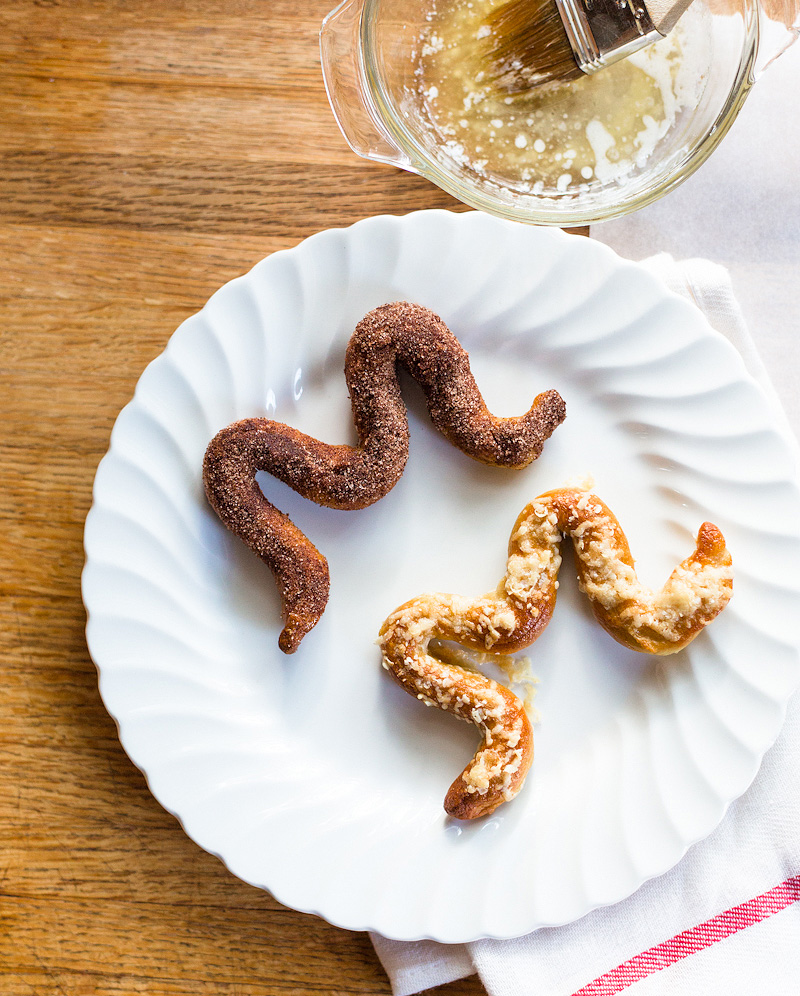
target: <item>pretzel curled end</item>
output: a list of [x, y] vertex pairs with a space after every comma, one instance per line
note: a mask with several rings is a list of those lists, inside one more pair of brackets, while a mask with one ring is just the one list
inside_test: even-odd
[[459, 819], [471, 819], [492, 813], [502, 802], [512, 799], [521, 788], [533, 758], [533, 734], [522, 701], [508, 689], [484, 675], [438, 659], [429, 653], [429, 644], [432, 639], [451, 640], [479, 652], [491, 651], [499, 645], [507, 647], [520, 627], [520, 615], [508, 601], [496, 593], [471, 600], [458, 595], [430, 594], [421, 596], [398, 608], [382, 625], [379, 641], [383, 655], [383, 665], [404, 689], [428, 705], [437, 707], [476, 725], [482, 734], [482, 741], [475, 755], [449, 789], [444, 805], [447, 814]]
[[476, 725], [483, 736], [477, 752], [447, 792], [444, 808], [454, 818], [471, 819], [486, 815], [519, 793], [533, 757], [532, 731], [521, 701], [507, 689], [482, 674], [437, 659], [428, 651], [431, 640], [450, 640], [482, 653], [506, 655], [526, 648], [540, 636], [555, 610], [562, 535], [569, 535], [575, 547], [579, 586], [589, 597], [596, 619], [614, 638], [627, 647], [651, 654], [670, 654], [682, 649], [725, 607], [732, 594], [731, 558], [718, 527], [705, 522], [699, 530], [695, 551], [674, 570], [659, 594], [647, 590], [637, 579], [627, 540], [614, 515], [596, 495], [575, 489], [562, 489], [544, 494], [529, 504], [518, 517], [510, 538], [506, 572], [495, 591], [474, 599], [448, 594], [425, 594], [400, 606], [384, 621], [379, 637], [384, 667], [409, 694]]
[[699, 529], [694, 552], [673, 570], [660, 592], [656, 593], [643, 586], [638, 579], [627, 539], [616, 518], [602, 500], [593, 494], [573, 489], [561, 489], [542, 496], [525, 509], [517, 523], [522, 544], [529, 525], [542, 515], [555, 516], [559, 530], [571, 538], [574, 545], [579, 588], [589, 597], [595, 618], [612, 637], [628, 648], [655, 655], [668, 655], [683, 649], [727, 604], [732, 594], [733, 583], [732, 560], [721, 531], [712, 523], [704, 522]]
[[248, 418], [222, 429], [209, 443], [202, 468], [207, 499], [222, 521], [262, 558], [272, 570], [282, 601], [284, 625], [278, 644], [285, 653], [295, 652], [305, 634], [317, 623], [326, 606], [329, 590], [328, 562], [305, 535], [266, 499], [255, 478], [257, 471], [267, 471], [306, 498], [326, 507], [348, 510], [363, 509], [385, 496], [399, 480], [408, 458], [409, 428], [396, 368], [402, 365], [423, 388], [432, 422], [451, 443], [476, 460], [498, 467], [523, 468], [540, 454], [545, 441], [566, 416], [564, 402], [555, 390], [538, 394], [526, 415], [507, 419], [490, 414], [472, 375], [467, 353], [441, 319], [426, 308], [404, 301], [375, 308], [358, 323], [345, 352], [345, 374], [358, 441], [357, 446], [327, 444], [275, 420]]

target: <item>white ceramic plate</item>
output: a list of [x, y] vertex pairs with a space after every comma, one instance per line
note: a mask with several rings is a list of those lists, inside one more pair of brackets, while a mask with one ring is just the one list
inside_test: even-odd
[[[792, 453], [766, 400], [727, 341], [710, 329], [700, 312], [639, 268], [590, 240], [473, 215], [434, 211], [365, 220], [348, 229], [321, 232], [290, 251], [276, 253], [216, 293], [201, 312], [185, 322], [142, 376], [133, 400], [120, 415], [97, 475], [85, 536], [87, 559], [83, 580], [89, 647], [99, 669], [101, 692], [129, 756], [145, 772], [154, 794], [202, 847], [220, 856], [235, 874], [297, 909], [318, 913], [336, 924], [405, 939], [429, 937], [448, 942], [518, 935], [544, 924], [561, 924], [630, 894], [641, 882], [673, 866], [691, 843], [707, 835], [751, 780], [782, 722], [786, 702], [800, 675], [796, 642], [800, 505]], [[735, 595], [728, 609], [685, 652], [658, 660], [623, 649], [596, 626], [566, 557], [555, 620], [529, 652], [539, 683], [535, 765], [519, 798], [475, 825], [454, 823], [441, 810], [445, 790], [476, 747], [476, 730], [407, 696], [383, 673], [374, 641], [382, 621], [396, 605], [429, 589], [479, 594], [494, 587], [504, 571], [507, 536], [520, 509], [540, 492], [587, 475], [624, 525], [643, 580], [659, 588], [705, 518], [720, 524], [735, 558]], [[269, 570], [220, 524], [203, 499], [200, 469], [204, 448], [217, 429], [240, 417], [268, 414], [331, 442], [355, 441], [342, 371], [344, 347], [357, 321], [373, 306], [398, 299], [417, 301], [440, 313], [469, 351], [478, 384], [496, 414], [520, 414], [538, 391], [555, 386], [565, 398], [569, 414], [532, 467], [517, 473], [476, 465], [432, 429], [416, 384], [406, 383], [412, 435], [409, 464], [397, 488], [367, 511], [343, 512], [315, 507], [269, 477], [265, 492], [300, 525], [330, 560], [333, 593], [324, 617], [292, 658], [278, 652], [279, 604]]]

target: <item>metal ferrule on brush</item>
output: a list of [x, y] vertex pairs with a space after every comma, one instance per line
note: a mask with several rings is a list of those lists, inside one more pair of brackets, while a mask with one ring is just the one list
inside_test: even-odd
[[591, 74], [631, 54], [649, 44], [663, 37], [654, 26], [644, 5], [636, 0], [555, 0], [569, 42], [573, 50], [577, 64], [584, 73]]

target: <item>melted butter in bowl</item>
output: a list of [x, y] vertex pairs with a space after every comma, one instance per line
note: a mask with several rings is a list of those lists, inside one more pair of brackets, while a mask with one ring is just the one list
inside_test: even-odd
[[667, 38], [591, 77], [509, 96], [486, 78], [485, 14], [505, 0], [441, 0], [431, 11], [418, 41], [415, 102], [428, 130], [427, 140], [437, 146], [437, 159], [471, 173], [483, 184], [534, 195], [578, 197], [598, 185], [623, 185], [658, 154], [659, 145], [685, 114], [700, 103], [710, 53], [704, 13], [696, 4]]

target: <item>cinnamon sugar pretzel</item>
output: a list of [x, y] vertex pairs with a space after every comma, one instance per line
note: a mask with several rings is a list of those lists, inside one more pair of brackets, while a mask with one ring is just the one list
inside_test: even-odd
[[526, 415], [499, 419], [488, 411], [470, 369], [469, 356], [441, 319], [426, 308], [403, 301], [375, 308], [359, 322], [346, 348], [345, 373], [359, 443], [356, 447], [326, 444], [284, 424], [264, 418], [249, 418], [224, 428], [210, 441], [204, 458], [203, 479], [208, 500], [223, 522], [262, 558], [273, 572], [282, 601], [284, 625], [278, 644], [285, 653], [293, 653], [324, 611], [330, 589], [327, 561], [306, 536], [264, 496], [255, 477], [257, 471], [267, 471], [310, 500], [335, 509], [362, 509], [384, 497], [400, 479], [408, 457], [409, 429], [396, 369], [402, 365], [423, 388], [432, 422], [452, 444], [476, 460], [498, 467], [522, 468], [538, 457], [545, 441], [565, 417], [565, 404], [553, 389], [538, 395]]
[[510, 538], [506, 573], [495, 591], [475, 599], [446, 594], [427, 594], [414, 599], [395, 610], [382, 625], [379, 638], [384, 666], [409, 694], [477, 725], [483, 739], [477, 752], [448, 790], [444, 810], [458, 819], [471, 819], [488, 814], [519, 792], [533, 757], [532, 732], [521, 701], [506, 688], [483, 675], [437, 659], [429, 653], [430, 640], [449, 640], [482, 653], [510, 655], [532, 644], [548, 624], [555, 606], [562, 534], [570, 537], [575, 548], [579, 588], [589, 597], [595, 617], [607, 632], [626, 647], [652, 654], [672, 654], [683, 648], [725, 607], [732, 594], [731, 558], [720, 530], [708, 521], [699, 528], [695, 551], [674, 570], [660, 592], [654, 593], [639, 583], [626, 537], [614, 515], [596, 495], [570, 487], [545, 493], [526, 506], [517, 519]]

